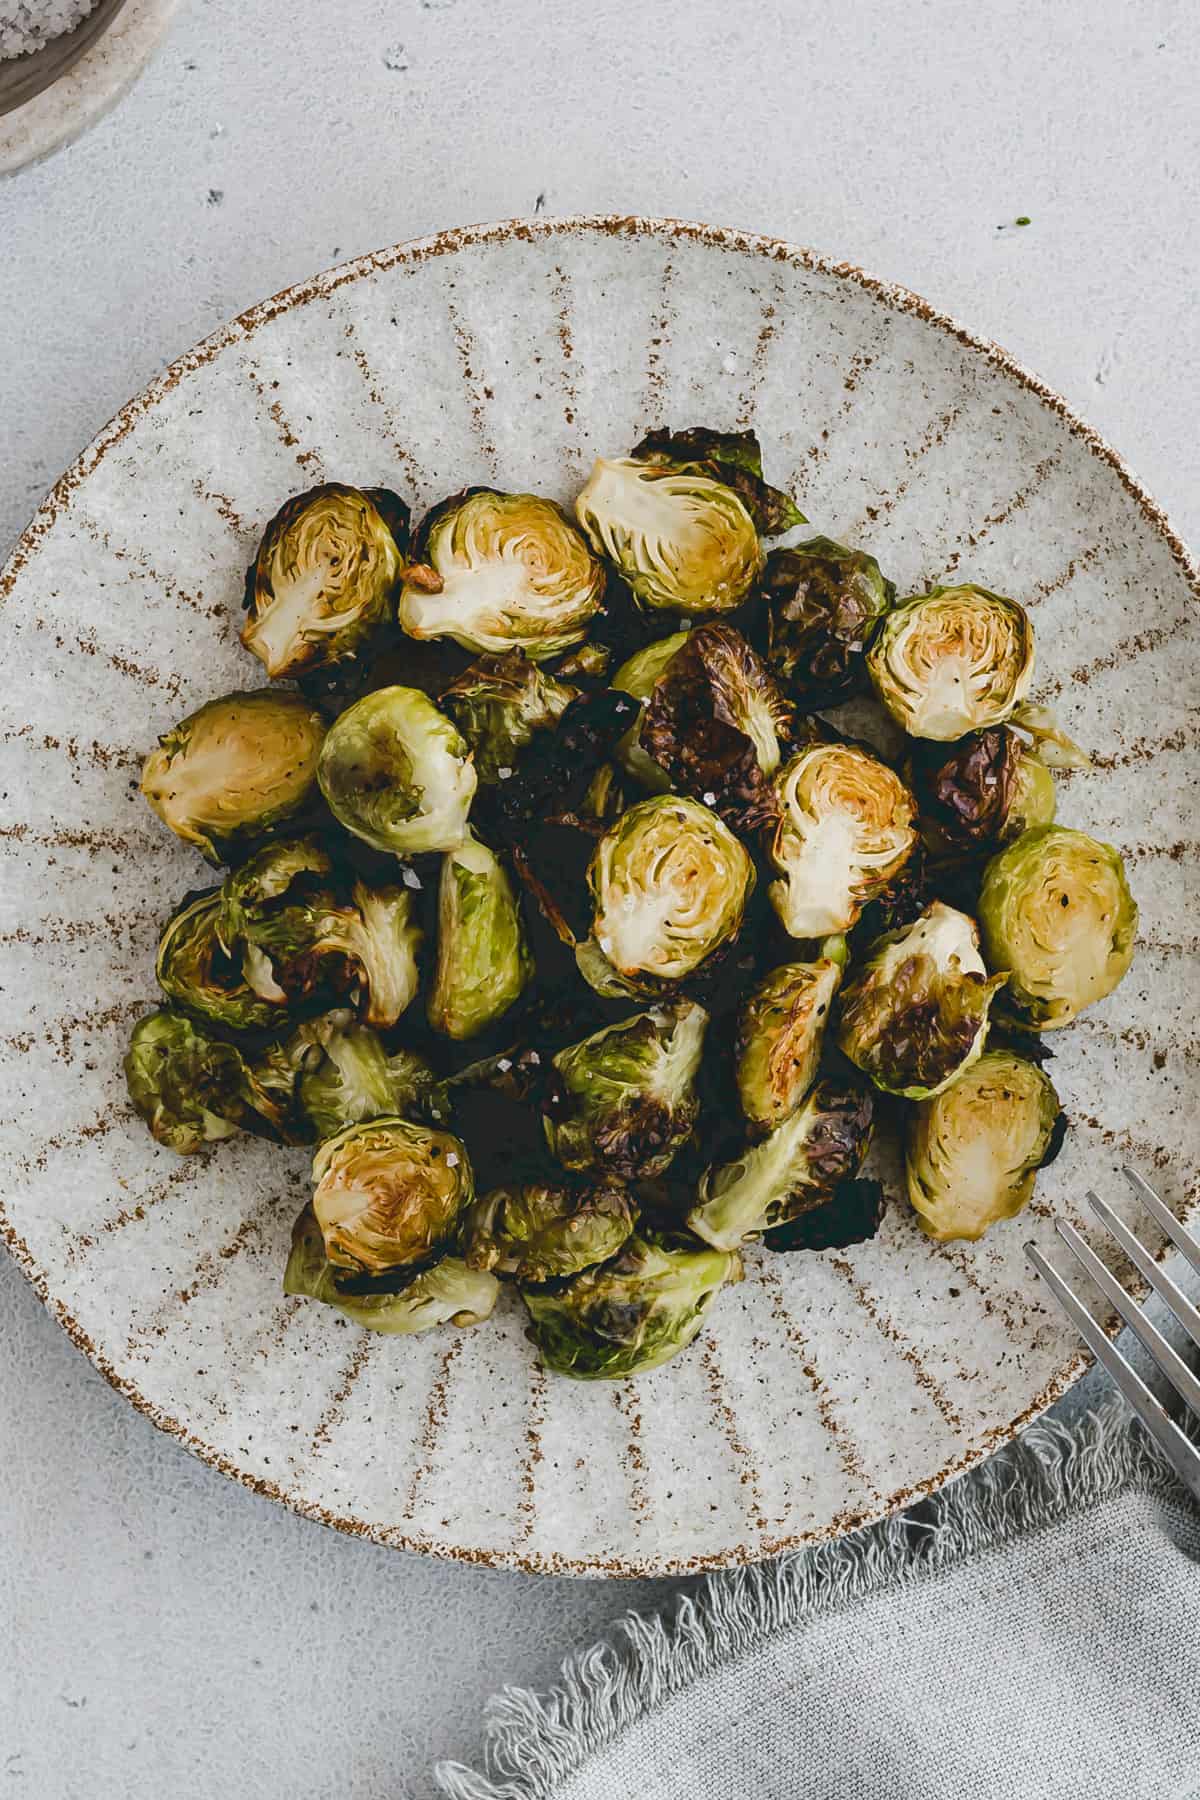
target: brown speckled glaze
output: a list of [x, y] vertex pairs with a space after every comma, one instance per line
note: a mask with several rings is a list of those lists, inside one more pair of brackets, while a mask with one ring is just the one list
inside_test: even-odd
[[[723, 1567], [838, 1534], [933, 1490], [1011, 1437], [1070, 1384], [1084, 1365], [1070, 1332], [1044, 1302], [1022, 1256], [1026, 1237], [1051, 1245], [1055, 1216], [1079, 1217], [1087, 1186], [1121, 1201], [1120, 1162], [1138, 1161], [1182, 1212], [1197, 1200], [1197, 834], [1200, 581], [1165, 520], [1112, 451], [1033, 378], [912, 294], [788, 244], [708, 227], [633, 219], [537, 220], [460, 230], [357, 260], [261, 304], [195, 348], [119, 414], [53, 489], [1, 575], [6, 664], [0, 746], [8, 813], [0, 838], [5, 1119], [0, 1126], [0, 1222], [10, 1247], [51, 1311], [121, 1393], [215, 1467], [308, 1516], [392, 1546], [541, 1571], [629, 1575]], [[492, 480], [568, 498], [591, 460], [666, 422], [757, 426], [773, 479], [793, 485], [816, 530], [864, 542], [905, 590], [950, 573], [1020, 596], [1037, 609], [1040, 686], [1099, 763], [1060, 785], [1063, 817], [1127, 849], [1146, 945], [1120, 993], [1055, 1040], [1054, 1074], [1076, 1127], [1029, 1211], [976, 1246], [931, 1246], [896, 1205], [875, 1242], [822, 1256], [747, 1256], [747, 1280], [720, 1298], [711, 1333], [672, 1365], [618, 1389], [545, 1378], [507, 1296], [490, 1328], [407, 1340], [371, 1339], [325, 1309], [283, 1298], [280, 1281], [292, 1221], [306, 1190], [305, 1157], [242, 1140], [182, 1164], [150, 1141], [124, 1100], [119, 1061], [132, 1017], [152, 1000], [156, 923], [206, 870], [155, 826], [135, 793], [138, 757], [177, 716], [224, 688], [257, 686], [261, 673], [235, 642], [241, 573], [257, 532], [285, 495], [326, 475], [401, 489], [419, 509], [455, 486]]]

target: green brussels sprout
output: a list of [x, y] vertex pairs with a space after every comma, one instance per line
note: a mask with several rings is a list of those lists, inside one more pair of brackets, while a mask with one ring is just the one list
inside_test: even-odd
[[212, 890], [184, 903], [168, 922], [158, 945], [155, 976], [170, 1001], [194, 1014], [234, 1030], [252, 1031], [276, 1029], [282, 1017], [280, 1002], [262, 997], [248, 984], [239, 965], [226, 952], [219, 937], [222, 906], [220, 890]]
[[531, 1320], [531, 1334], [546, 1368], [575, 1379], [619, 1379], [660, 1366], [694, 1340], [722, 1284], [741, 1279], [741, 1264], [736, 1254], [673, 1244], [647, 1235], [635, 1235], [607, 1262], [588, 1268], [554, 1291], [525, 1287], [521, 1293]]
[[641, 745], [641, 732], [645, 707], [658, 680], [690, 635], [689, 631], [680, 631], [644, 646], [628, 658], [612, 677], [611, 686], [643, 703], [642, 715], [617, 743], [613, 754], [624, 771], [652, 792], [665, 792], [670, 790], [670, 778]]
[[900, 603], [883, 619], [866, 653], [867, 669], [880, 701], [910, 736], [948, 742], [1008, 719], [1029, 691], [1034, 671], [1034, 635], [1028, 615], [1017, 602], [972, 585], [939, 587]]
[[323, 884], [333, 871], [332, 859], [317, 838], [310, 836], [294, 840], [278, 840], [266, 845], [238, 868], [227, 875], [221, 887], [216, 929], [222, 948], [231, 956], [236, 955], [239, 946], [248, 936], [256, 920], [299, 882], [307, 884], [310, 876]]
[[460, 1215], [473, 1197], [473, 1175], [465, 1145], [455, 1135], [386, 1116], [349, 1126], [319, 1146], [313, 1164], [315, 1215], [323, 1233], [327, 1257], [338, 1268], [369, 1276], [421, 1266], [443, 1253], [457, 1232]]
[[843, 990], [837, 1041], [844, 1054], [883, 1090], [919, 1100], [936, 1095], [962, 1075], [981, 1055], [987, 1034], [991, 1001], [1009, 977], [1003, 973], [988, 977], [979, 949], [977, 925], [966, 915], [936, 900], [910, 925], [881, 937], [870, 949], [866, 964]]
[[699, 1109], [695, 1086], [709, 1017], [701, 1006], [683, 1000], [604, 1028], [580, 1042], [559, 1051], [552, 1060], [559, 1080], [545, 1105], [545, 1133], [550, 1150], [566, 1169], [603, 1169], [627, 1180], [649, 1179], [662, 1175], [693, 1130]]
[[797, 1111], [731, 1163], [707, 1170], [701, 1179], [697, 1205], [687, 1217], [689, 1230], [718, 1249], [733, 1250], [746, 1239], [784, 1224], [829, 1200], [838, 1184], [857, 1175], [870, 1144], [875, 1108], [867, 1085], [827, 1079], [817, 1083]]
[[632, 457], [598, 460], [576, 503], [576, 515], [596, 552], [613, 563], [638, 600], [646, 607], [687, 614], [722, 613], [736, 608], [750, 594], [763, 563], [756, 524], [741, 497], [722, 481], [669, 461], [642, 460]]
[[479, 780], [491, 786], [512, 776], [521, 752], [540, 730], [552, 730], [578, 691], [543, 671], [519, 650], [500, 657], [481, 658], [440, 694], [440, 703], [471, 747]]
[[845, 931], [856, 921], [865, 905], [886, 888], [909, 859], [917, 842], [914, 799], [894, 771], [868, 751], [855, 744], [836, 742], [811, 745], [792, 758], [774, 777], [781, 812], [769, 846], [769, 857], [780, 878], [769, 886], [768, 894], [786, 931], [795, 938], [811, 939]]
[[755, 1127], [770, 1129], [780, 1125], [795, 1111], [814, 1082], [833, 1001], [841, 980], [842, 965], [830, 956], [814, 962], [785, 964], [771, 972], [745, 1001], [739, 1018], [736, 1051], [736, 1080], [744, 1114]]
[[1056, 1089], [1041, 1068], [1007, 1050], [989, 1050], [951, 1087], [914, 1107], [907, 1130], [906, 1177], [908, 1196], [923, 1230], [936, 1240], [978, 1239], [992, 1224], [1018, 1214], [1032, 1197], [1037, 1170], [1052, 1158], [1061, 1143], [1062, 1117]]
[[1018, 756], [1005, 831], [1006, 838], [1013, 839], [1035, 826], [1054, 823], [1058, 801], [1051, 771], [1037, 754], [1023, 748]]
[[1122, 858], [1114, 848], [1077, 831], [1049, 824], [1032, 828], [988, 862], [978, 905], [988, 965], [1010, 972], [1009, 998], [1026, 1019], [1041, 1031], [1065, 1026], [1089, 1005], [1111, 993], [1129, 969], [1133, 956], [1139, 914], [1127, 884]]
[[572, 1276], [613, 1256], [630, 1237], [637, 1221], [637, 1209], [628, 1191], [617, 1182], [602, 1179], [588, 1186], [542, 1182], [494, 1189], [467, 1209], [460, 1240], [466, 1266], [514, 1277], [518, 1282], [536, 1284]]
[[789, 548], [775, 550], [767, 557], [761, 587], [766, 603], [769, 637], [768, 664], [791, 697], [808, 706], [833, 704], [867, 691], [869, 686], [863, 652], [871, 633], [895, 600], [895, 586], [883, 576], [875, 557], [821, 536]]
[[154, 812], [178, 837], [195, 846], [208, 861], [219, 865], [243, 844], [302, 812], [315, 797], [318, 762], [326, 727], [319, 713], [299, 694], [272, 689], [228, 695], [206, 704], [159, 739], [159, 747], [145, 760], [140, 789]]
[[581, 971], [594, 986], [608, 968], [616, 979], [612, 991], [657, 991], [657, 984], [691, 975], [711, 954], [737, 935], [755, 879], [753, 863], [741, 843], [714, 813], [695, 800], [663, 794], [640, 802], [623, 814], [598, 843], [587, 873], [594, 909], [590, 951], [579, 959]]
[[471, 1038], [497, 1021], [518, 999], [534, 973], [517, 899], [507, 872], [494, 851], [470, 834], [461, 845], [443, 858], [439, 892], [439, 925], [435, 976], [427, 1005], [431, 1028], [458, 1041]]
[[243, 1058], [235, 1046], [211, 1037], [185, 1014], [167, 1008], [149, 1014], [135, 1025], [123, 1064], [131, 1103], [158, 1142], [184, 1156], [236, 1134], [246, 1113]]
[[242, 644], [263, 663], [269, 677], [293, 676], [310, 667], [336, 662], [356, 653], [373, 628], [387, 617], [404, 565], [408, 509], [398, 497], [383, 490], [364, 490], [333, 483], [321, 485], [288, 501], [269, 523], [247, 575], [245, 601], [248, 616], [241, 633]]
[[348, 1014], [333, 1014], [306, 1054], [299, 1074], [297, 1092], [300, 1109], [320, 1141], [352, 1125], [385, 1116], [405, 1116], [422, 1104], [435, 1085], [434, 1073], [417, 1053], [402, 1048], [390, 1055], [373, 1029], [352, 1023]]
[[450, 849], [462, 841], [477, 779], [469, 748], [457, 729], [420, 690], [399, 685], [372, 691], [343, 712], [329, 729], [317, 768], [320, 787], [333, 814], [345, 828], [380, 851], [403, 856]]
[[397, 615], [403, 631], [417, 639], [450, 637], [464, 647], [480, 654], [522, 650], [536, 662], [551, 658], [582, 641], [603, 602], [606, 574], [583, 538], [554, 502], [528, 494], [508, 494], [480, 487], [455, 496], [435, 508], [422, 523], [413, 554], [423, 566], [419, 581], [410, 573], [401, 590]]
[[499, 1284], [494, 1275], [470, 1268], [460, 1258], [448, 1256], [414, 1276], [400, 1291], [348, 1293], [339, 1290], [339, 1271], [326, 1257], [322, 1232], [311, 1205], [304, 1208], [295, 1225], [283, 1283], [283, 1293], [319, 1300], [336, 1308], [355, 1324], [387, 1334], [413, 1334], [444, 1324], [468, 1328], [489, 1318], [499, 1294]]

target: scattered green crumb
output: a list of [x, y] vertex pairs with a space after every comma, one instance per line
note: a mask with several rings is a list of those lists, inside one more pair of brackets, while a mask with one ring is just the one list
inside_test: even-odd
[[1022, 215], [1016, 218], [1015, 223], [1018, 226], [1026, 226], [1030, 225], [1032, 221], [1030, 217]]

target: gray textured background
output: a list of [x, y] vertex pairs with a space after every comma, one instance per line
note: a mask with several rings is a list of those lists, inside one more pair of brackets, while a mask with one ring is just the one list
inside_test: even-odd
[[[544, 210], [660, 212], [780, 233], [904, 282], [1003, 344], [1055, 386], [1125, 454], [1188, 538], [1200, 537], [1200, 437], [1195, 430], [1200, 276], [1200, 57], [1195, 10], [1183, 0], [1032, 0], [779, 3], [485, 0], [267, 0], [241, 7], [192, 0], [134, 93], [82, 142], [0, 188], [0, 551], [95, 429], [168, 360], [231, 313], [331, 261], [447, 225]], [[618, 1586], [520, 1578], [412, 1560], [339, 1538], [224, 1483], [118, 1401], [44, 1314], [12, 1265], [0, 1257], [0, 1792], [63, 1800], [259, 1797], [429, 1800], [434, 1756], [474, 1757], [483, 1698], [506, 1678], [537, 1684], [627, 1604], [648, 1605], [674, 1584]]]

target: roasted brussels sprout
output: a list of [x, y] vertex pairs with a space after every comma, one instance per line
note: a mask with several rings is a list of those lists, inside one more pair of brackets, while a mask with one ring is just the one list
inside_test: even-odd
[[565, 656], [558, 665], [556, 673], [559, 682], [571, 682], [578, 680], [602, 681], [608, 673], [613, 659], [613, 650], [611, 645], [599, 642], [586, 642], [579, 645]]
[[393, 685], [367, 694], [340, 715], [329, 730], [319, 760], [318, 779], [329, 808], [344, 827], [376, 849], [402, 856], [455, 848], [462, 840], [477, 778], [469, 748], [456, 728], [419, 689]]
[[471, 747], [479, 780], [491, 786], [512, 777], [520, 754], [539, 731], [553, 729], [578, 691], [541, 670], [519, 650], [500, 657], [484, 657], [474, 663], [440, 695], [440, 704]]
[[723, 1282], [741, 1279], [741, 1266], [737, 1255], [694, 1246], [686, 1247], [648, 1236], [634, 1235], [611, 1260], [583, 1271], [554, 1292], [527, 1287], [521, 1291], [531, 1322], [531, 1334], [547, 1369], [577, 1379], [619, 1379], [660, 1366], [694, 1340]]
[[399, 497], [384, 490], [364, 490], [327, 483], [289, 500], [269, 523], [247, 575], [245, 601], [248, 616], [241, 633], [242, 643], [261, 661], [270, 677], [293, 676], [308, 668], [341, 660], [356, 653], [373, 627], [385, 620], [401, 575], [409, 511]]
[[462, 1253], [468, 1266], [514, 1277], [518, 1282], [536, 1284], [571, 1276], [614, 1255], [631, 1235], [637, 1220], [637, 1209], [628, 1191], [618, 1182], [600, 1180], [589, 1186], [573, 1186], [567, 1183], [539, 1183], [497, 1188], [472, 1204], [465, 1216], [461, 1234]]
[[841, 980], [842, 964], [830, 956], [814, 962], [786, 964], [772, 971], [747, 999], [740, 1014], [736, 1050], [736, 1079], [743, 1110], [752, 1125], [766, 1130], [780, 1125], [795, 1111], [814, 1082], [833, 1000]]
[[184, 1156], [236, 1134], [246, 1113], [243, 1058], [236, 1047], [208, 1035], [183, 1013], [164, 1008], [141, 1019], [134, 1028], [123, 1064], [131, 1103], [158, 1142]]
[[514, 1004], [534, 974], [517, 900], [509, 876], [494, 851], [470, 834], [459, 847], [444, 856], [439, 889], [439, 924], [436, 970], [427, 1010], [432, 1029], [457, 1040], [472, 1038], [497, 1020]]
[[645, 707], [659, 678], [690, 636], [689, 631], [680, 631], [645, 645], [626, 660], [612, 677], [611, 687], [631, 696], [642, 704], [642, 713], [617, 744], [614, 752], [616, 759], [625, 771], [652, 792], [667, 792], [671, 786], [670, 779], [642, 746], [641, 735]]
[[326, 1257], [323, 1235], [311, 1205], [297, 1218], [283, 1284], [285, 1294], [313, 1298], [334, 1306], [353, 1322], [368, 1329], [391, 1334], [414, 1334], [444, 1323], [467, 1328], [489, 1318], [499, 1293], [499, 1283], [491, 1273], [469, 1268], [460, 1258], [448, 1256], [418, 1274], [399, 1291], [347, 1293], [338, 1288], [339, 1271]]
[[552, 1152], [567, 1169], [603, 1169], [630, 1181], [661, 1176], [693, 1130], [699, 1108], [695, 1087], [709, 1017], [703, 1008], [686, 1000], [676, 1004], [653, 1009], [599, 1031], [581, 1042], [559, 1051], [552, 1060], [558, 1079], [546, 1102], [545, 1134]]
[[772, 883], [768, 893], [786, 931], [798, 939], [818, 938], [848, 929], [866, 904], [893, 880], [910, 856], [917, 841], [914, 800], [895, 772], [857, 744], [836, 743], [812, 745], [791, 759], [774, 778], [781, 811], [768, 852], [780, 879]]
[[1060, 1105], [1054, 1086], [1042, 1069], [1008, 1050], [989, 1050], [951, 1087], [913, 1108], [906, 1143], [906, 1176], [909, 1199], [925, 1232], [938, 1240], [979, 1238], [992, 1224], [1019, 1213], [1032, 1196], [1037, 1170], [1050, 1160], [1061, 1142]]
[[348, 1126], [386, 1116], [406, 1116], [422, 1103], [436, 1084], [433, 1073], [417, 1053], [401, 1048], [390, 1055], [373, 1029], [352, 1023], [348, 1015], [333, 1015], [303, 1058], [296, 1091], [300, 1108], [319, 1141], [334, 1135]]
[[247, 982], [238, 963], [227, 954], [220, 939], [222, 904], [220, 890], [214, 890], [187, 901], [169, 921], [158, 944], [156, 974], [160, 987], [171, 1001], [190, 1012], [234, 1030], [251, 1031], [276, 1029], [283, 1016], [281, 1009], [282, 995], [276, 1000], [262, 998]]
[[420, 639], [449, 637], [476, 653], [498, 653], [519, 648], [535, 661], [553, 657], [583, 640], [602, 603], [607, 576], [585, 541], [554, 502], [527, 494], [508, 494], [480, 487], [457, 495], [439, 505], [423, 520], [413, 552], [423, 567], [421, 580], [406, 579], [398, 603], [399, 624], [408, 635]]
[[630, 453], [635, 459], [671, 463], [677, 468], [706, 474], [732, 488], [742, 500], [762, 536], [776, 536], [806, 521], [790, 495], [764, 481], [761, 447], [755, 431], [722, 432], [701, 426], [676, 431], [669, 428], [650, 431]]
[[272, 689], [229, 695], [208, 703], [160, 738], [158, 748], [145, 760], [140, 789], [154, 812], [178, 837], [195, 846], [208, 861], [218, 865], [240, 846], [303, 811], [315, 798], [318, 761], [325, 732], [324, 721], [301, 695]]
[[1009, 725], [995, 725], [946, 745], [932, 740], [914, 740], [908, 770], [925, 839], [933, 851], [952, 856], [1008, 841], [1033, 823], [1049, 822], [1055, 816], [1055, 792], [1049, 771], [1021, 742]]
[[776, 772], [794, 724], [793, 710], [753, 649], [740, 633], [725, 623], [711, 623], [695, 628], [656, 680], [640, 725], [639, 746], [680, 790], [692, 793], [720, 812], [729, 822], [749, 830], [778, 816], [778, 800], [769, 778]]
[[455, 1135], [387, 1116], [350, 1126], [320, 1145], [313, 1162], [315, 1216], [323, 1233], [327, 1257], [337, 1268], [374, 1276], [393, 1269], [419, 1267], [445, 1251], [457, 1231], [460, 1215], [473, 1197], [473, 1176], [466, 1148]]
[[1010, 972], [1009, 998], [1018, 1010], [1041, 1031], [1065, 1026], [1088, 1005], [1110, 994], [1126, 974], [1133, 957], [1138, 915], [1119, 852], [1083, 833], [1055, 825], [1042, 825], [1027, 831], [988, 863], [979, 902], [985, 952], [989, 966]]
[[881, 1183], [874, 1179], [851, 1179], [839, 1183], [832, 1198], [764, 1234], [765, 1246], [775, 1252], [817, 1251], [846, 1247], [871, 1240], [877, 1235], [887, 1210], [887, 1197]]
[[227, 875], [220, 890], [220, 904], [215, 925], [222, 948], [232, 957], [251, 931], [255, 921], [285, 896], [296, 898], [301, 893], [326, 885], [333, 872], [332, 859], [318, 838], [311, 836], [293, 840], [282, 839], [269, 843]]
[[636, 704], [629, 696], [607, 689], [581, 695], [567, 707], [554, 732], [540, 734], [527, 750], [514, 777], [502, 783], [495, 791], [496, 811], [502, 827], [515, 840], [525, 838], [528, 826], [568, 812], [581, 800], [595, 772], [613, 751], [618, 741], [636, 720]]
[[895, 600], [895, 586], [884, 578], [875, 557], [821, 536], [792, 547], [773, 551], [767, 558], [760, 589], [766, 601], [769, 635], [768, 664], [789, 695], [808, 707], [833, 704], [867, 691], [869, 685], [863, 653], [870, 634]]
[[802, 1105], [767, 1136], [748, 1148], [734, 1162], [707, 1170], [701, 1179], [697, 1205], [688, 1216], [688, 1229], [718, 1249], [733, 1250], [747, 1238], [784, 1224], [828, 1200], [839, 1182], [857, 1175], [871, 1140], [874, 1111], [872, 1096], [866, 1085], [831, 1079], [819, 1081]]
[[1029, 691], [1034, 669], [1034, 636], [1029, 616], [1017, 602], [975, 586], [935, 587], [927, 593], [903, 601], [886, 615], [865, 654], [869, 674], [881, 702], [910, 736], [948, 742], [1008, 719]]
[[837, 1041], [844, 1054], [883, 1090], [916, 1099], [932, 1097], [958, 1078], [983, 1052], [992, 999], [1009, 978], [1003, 973], [988, 977], [979, 949], [976, 924], [966, 915], [936, 900], [912, 924], [875, 942], [861, 971], [850, 980], [842, 994]]
[[590, 942], [599, 955], [580, 958], [580, 968], [592, 985], [605, 978], [605, 966], [616, 978], [609, 992], [655, 991], [657, 983], [684, 978], [738, 932], [755, 878], [753, 864], [744, 847], [715, 814], [694, 799], [664, 795], [638, 802], [615, 823], [598, 843], [587, 873], [595, 911]]

